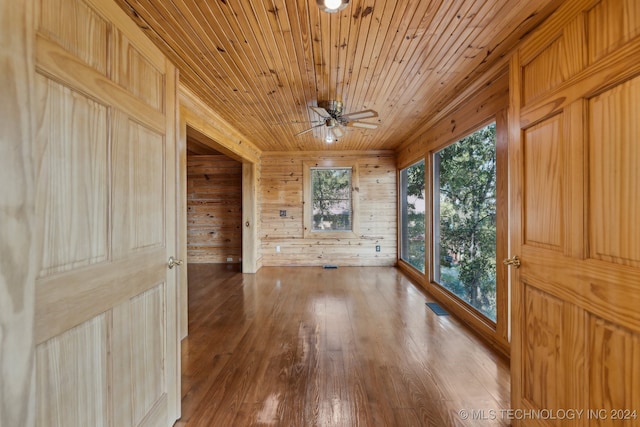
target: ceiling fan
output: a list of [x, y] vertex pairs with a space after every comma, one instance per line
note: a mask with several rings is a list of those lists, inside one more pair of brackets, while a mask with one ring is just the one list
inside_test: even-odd
[[339, 138], [343, 136], [343, 132], [341, 128], [345, 126], [350, 127], [356, 127], [368, 129], [377, 129], [377, 124], [357, 121], [361, 119], [378, 117], [378, 113], [370, 109], [342, 115], [343, 107], [342, 101], [335, 101], [320, 101], [317, 106], [309, 107], [322, 118], [322, 123], [298, 133], [295, 136], [301, 135], [311, 131], [316, 128], [324, 126], [327, 128], [326, 142], [333, 142], [334, 138]]

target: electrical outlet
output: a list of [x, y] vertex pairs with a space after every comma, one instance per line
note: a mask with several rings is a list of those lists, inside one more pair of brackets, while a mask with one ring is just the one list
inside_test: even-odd
[[280, 210], [280, 217], [286, 217], [287, 215], [287, 214], [286, 210]]
[[279, 245], [277, 246], [276, 247], [276, 252], [279, 253], [281, 252], [281, 249]]
[[377, 251], [375, 252], [379, 252], [381, 251], [381, 247], [380, 245], [376, 245], [375, 250]]
[[232, 257], [228, 257], [227, 260], [227, 262], [232, 262], [233, 260], [233, 258]]

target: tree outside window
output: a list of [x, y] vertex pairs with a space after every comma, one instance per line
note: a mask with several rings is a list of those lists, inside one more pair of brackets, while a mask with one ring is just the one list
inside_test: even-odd
[[358, 170], [358, 163], [346, 160], [330, 160], [303, 162], [304, 185], [303, 190], [304, 238], [326, 239], [357, 238], [359, 231], [359, 221], [358, 214], [359, 206], [358, 189], [359, 185]]
[[401, 223], [401, 253], [399, 257], [423, 273], [425, 273], [425, 163], [422, 159], [421, 161], [417, 163], [401, 170], [400, 175], [401, 189], [400, 189]]
[[352, 231], [352, 209], [351, 190], [352, 186], [351, 181], [352, 172], [351, 168], [311, 168], [312, 214], [312, 230], [321, 232], [324, 231]]
[[434, 279], [442, 285], [492, 320], [496, 320], [496, 125], [491, 124], [434, 154], [434, 251]]

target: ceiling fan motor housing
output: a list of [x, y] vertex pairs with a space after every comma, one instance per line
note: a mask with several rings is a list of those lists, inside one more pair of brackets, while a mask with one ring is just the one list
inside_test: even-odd
[[379, 125], [372, 123], [360, 122], [359, 119], [377, 117], [378, 115], [376, 111], [370, 109], [342, 115], [343, 105], [342, 101], [331, 100], [327, 101], [319, 101], [317, 106], [310, 106], [308, 107], [323, 119], [319, 124], [295, 134], [298, 136], [312, 131], [315, 129], [323, 126], [327, 128], [327, 132], [332, 131], [334, 136], [340, 138], [343, 134], [341, 127], [343, 126], [356, 127], [368, 129], [375, 129]]
[[318, 106], [325, 109], [334, 119], [342, 114], [343, 107], [343, 103], [340, 101], [331, 100], [329, 101], [322, 101], [318, 103]]
[[331, 128], [335, 127], [338, 123], [336, 119], [332, 117], [330, 118], [325, 119], [325, 126], [329, 128]]

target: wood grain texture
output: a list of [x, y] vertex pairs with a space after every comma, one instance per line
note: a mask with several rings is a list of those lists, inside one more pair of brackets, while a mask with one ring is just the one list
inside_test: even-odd
[[161, 132], [165, 129], [164, 114], [148, 106], [146, 102], [136, 97], [110, 79], [98, 73], [91, 67], [83, 63], [56, 43], [48, 39], [45, 35], [37, 34], [36, 54], [38, 68], [45, 70], [47, 75], [66, 86], [72, 87], [108, 105], [118, 105], [120, 109], [155, 131]]
[[426, 130], [410, 139], [396, 150], [399, 168], [404, 168], [425, 157], [429, 151], [437, 150], [477, 129], [478, 125], [494, 120], [496, 113], [508, 105], [509, 90], [508, 67], [504, 65], [492, 74], [484, 75], [479, 79], [485, 84], [481, 84], [479, 89], [462, 93], [446, 107], [450, 113], [440, 120], [431, 122], [431, 126]]
[[[233, 159], [243, 163], [243, 211], [248, 216], [243, 222], [249, 221], [250, 226], [243, 229], [242, 257], [244, 270], [248, 272], [256, 272], [262, 264], [261, 248], [257, 238], [260, 225], [257, 217], [260, 206], [260, 195], [258, 191], [261, 174], [260, 160], [261, 152], [252, 144], [236, 129], [226, 122], [216, 113], [182, 85], [179, 87], [180, 119], [184, 126], [186, 138], [196, 141], [205, 150], [213, 149], [218, 153], [222, 153]], [[247, 168], [251, 168], [254, 173], [247, 173]], [[182, 301], [186, 308], [186, 297]]]
[[[178, 102], [176, 100], [177, 130], [177, 166], [176, 170], [177, 176], [177, 201], [178, 205], [176, 211], [178, 232], [176, 237], [177, 241], [177, 256], [183, 260], [187, 259], [187, 246], [188, 242], [187, 231], [187, 158], [188, 154], [187, 141], [187, 128], [186, 121], [180, 115], [180, 110]], [[187, 303], [188, 283], [188, 279], [187, 268], [179, 269], [178, 280], [178, 312], [179, 319], [178, 323], [179, 337], [181, 341], [188, 333], [188, 307]]]
[[524, 219], [524, 237], [526, 244], [547, 246], [552, 249], [562, 251], [564, 225], [563, 221], [564, 157], [564, 147], [562, 135], [563, 116], [555, 116], [524, 131], [523, 139], [524, 155], [524, 201], [526, 212]]
[[[497, 212], [498, 224], [506, 224], [514, 219], [509, 216], [507, 201], [507, 188], [509, 184], [509, 173], [508, 156], [511, 150], [506, 144], [510, 137], [507, 120], [505, 116], [509, 98], [509, 74], [505, 68], [498, 68], [491, 74], [482, 77], [484, 84], [474, 91], [461, 94], [447, 107], [450, 115], [435, 123], [410, 143], [401, 146], [397, 153], [397, 167], [403, 168], [425, 158], [427, 182], [425, 200], [432, 200], [430, 178], [433, 174], [432, 153], [445, 147], [492, 121], [496, 121], [496, 130], [498, 162], [497, 184], [500, 189]], [[420, 283], [444, 306], [451, 312], [455, 313], [504, 354], [508, 355], [510, 346], [508, 328], [507, 276], [505, 271], [497, 275], [499, 291], [498, 290], [499, 319], [498, 324], [490, 323], [475, 311], [451, 298], [449, 293], [431, 281], [430, 264], [428, 256], [424, 274], [413, 271], [405, 262], [397, 262], [401, 269]], [[508, 245], [506, 230], [504, 234], [498, 232], [497, 237], [503, 240], [498, 244], [497, 260], [503, 259]], [[431, 208], [426, 208], [426, 224], [431, 222]], [[427, 227], [426, 240], [432, 242], [433, 238]], [[499, 225], [497, 230], [501, 230], [503, 226]]]
[[523, 107], [519, 117], [521, 126], [528, 127], [545, 118], [558, 113], [571, 104], [581, 99], [590, 98], [609, 89], [617, 84], [635, 77], [640, 73], [640, 64], [628, 60], [640, 51], [640, 38], [635, 38], [593, 64], [583, 69], [573, 77], [549, 92], [547, 96], [535, 100]]
[[[336, 14], [322, 13], [315, 4], [300, 0], [277, 0], [267, 4], [243, 0], [236, 3], [162, 0], [116, 0], [119, 4], [180, 69], [182, 84], [214, 110], [225, 122], [240, 126], [243, 134], [261, 151], [281, 151], [394, 149], [447, 117], [449, 101], [469, 87], [479, 88], [478, 77], [491, 70], [495, 64], [506, 65], [507, 55], [527, 33], [559, 6], [561, 0], [541, 0], [518, 2], [516, 7], [503, 7], [499, 0], [421, 1], [352, 1], [347, 8]], [[379, 112], [380, 118], [372, 121], [381, 125], [377, 130], [353, 129], [347, 131], [338, 148], [328, 147], [323, 141], [324, 129], [294, 137], [319, 117], [308, 108], [323, 100], [343, 100], [346, 113], [370, 108]]]
[[242, 208], [243, 195], [242, 186], [242, 164], [224, 155], [199, 155], [187, 157], [187, 205], [188, 239], [187, 254], [189, 263], [224, 263], [228, 262], [227, 258], [232, 258], [232, 262], [238, 262], [242, 256], [243, 213]]
[[632, 0], [601, 0], [593, 8], [589, 10], [587, 20], [587, 32], [589, 39], [588, 47], [589, 51], [589, 61], [594, 62], [629, 41], [640, 33], [640, 5], [636, 2]]
[[37, 0], [39, 7], [39, 15], [38, 30], [49, 39], [53, 40], [64, 49], [93, 69], [105, 76], [110, 75], [109, 62], [108, 41], [112, 27], [111, 23], [98, 13], [88, 4], [81, 0], [68, 1], [64, 0], [57, 0], [51, 1]]
[[[190, 265], [190, 334], [183, 342], [183, 416], [175, 426], [260, 425], [296, 425], [481, 426], [483, 422], [461, 419], [457, 412], [462, 408], [482, 408], [498, 410], [507, 406], [509, 386], [508, 365], [505, 360], [490, 350], [473, 334], [469, 334], [454, 317], [437, 317], [424, 304], [426, 296], [396, 269], [346, 267], [337, 269], [264, 267], [254, 275], [240, 274], [234, 266]], [[507, 426], [508, 422], [496, 421], [490, 425]]]
[[[589, 349], [591, 354], [589, 368], [589, 380], [595, 390], [589, 396], [589, 406], [605, 409], [609, 414], [621, 408], [623, 415], [626, 408], [637, 408], [640, 404], [640, 394], [637, 389], [636, 380], [640, 374], [640, 334], [636, 331], [625, 329], [596, 317], [592, 315], [589, 320]], [[598, 426], [631, 426], [637, 423], [635, 419], [624, 416], [617, 420], [614, 415], [613, 419], [599, 420]]]
[[523, 334], [527, 348], [525, 352], [523, 379], [524, 399], [535, 408], [560, 408], [561, 397], [563, 393], [562, 388], [566, 382], [563, 377], [563, 366], [562, 361], [565, 350], [561, 336], [562, 330], [558, 327], [563, 325], [562, 318], [563, 302], [559, 300], [530, 287], [526, 287], [523, 300], [525, 329]]
[[529, 63], [522, 67], [523, 77], [523, 101], [528, 102], [540, 95], [555, 87], [566, 80], [569, 76], [567, 52], [571, 47], [566, 45], [565, 39], [561, 36]]
[[203, 135], [207, 141], [213, 140], [217, 150], [236, 160], [241, 161], [246, 160], [252, 162], [258, 162], [262, 151], [253, 144], [237, 129], [229, 122], [225, 121], [218, 113], [206, 104], [195, 94], [184, 86], [181, 81], [179, 89], [180, 117], [184, 119], [187, 124], [187, 129], [188, 135], [191, 128]]
[[[521, 142], [522, 134], [520, 123], [522, 100], [522, 90], [509, 91], [508, 130], [509, 152], [509, 242], [511, 254], [523, 246], [523, 203], [522, 184], [524, 180], [523, 149]], [[523, 407], [524, 374], [524, 356], [522, 352], [526, 338], [522, 332], [525, 326], [524, 319], [524, 305], [516, 302], [524, 300], [524, 290], [519, 273], [520, 269], [509, 268], [509, 279], [511, 284], [510, 293], [511, 302], [510, 306], [511, 346], [510, 363], [511, 377], [511, 387], [510, 400], [513, 408]], [[519, 51], [510, 58], [509, 87], [521, 87], [522, 74], [521, 69], [521, 55]]]
[[109, 425], [108, 360], [107, 336], [109, 315], [102, 314], [38, 346], [36, 358], [37, 398], [37, 425], [57, 427], [94, 425], [100, 427]]
[[[639, 26], [635, 3], [604, 1], [568, 1], [523, 44], [512, 61], [511, 76], [514, 87], [530, 85], [537, 96], [522, 100], [520, 91], [512, 91], [512, 170], [525, 172], [513, 175], [512, 208], [513, 218], [525, 220], [525, 227], [512, 227], [513, 251], [521, 256], [522, 266], [512, 277], [514, 303], [512, 361], [512, 408], [558, 407], [603, 408], [638, 406], [638, 337], [640, 333], [640, 316], [635, 316], [640, 272], [637, 260], [635, 213], [638, 207], [629, 192], [639, 182], [635, 164], [639, 160], [635, 142], [640, 131], [633, 118], [639, 96], [636, 58], [640, 50], [639, 38], [631, 36]], [[555, 87], [537, 91], [539, 81], [522, 82], [523, 68], [533, 58], [547, 56], [547, 63], [566, 62], [571, 74]], [[635, 425], [637, 420], [611, 420], [609, 411], [606, 418], [568, 421], [542, 420], [532, 425]], [[553, 44], [560, 34], [571, 39], [575, 50], [566, 56], [553, 49]], [[537, 138], [536, 145], [548, 147], [546, 159], [537, 162], [530, 136], [546, 127]], [[545, 240], [557, 236], [553, 244], [540, 244], [528, 230], [534, 224], [528, 219], [534, 219]], [[541, 166], [548, 168], [535, 176], [526, 171]], [[526, 420], [516, 420], [515, 426], [530, 425]], [[533, 189], [534, 199], [526, 196]]]
[[[37, 138], [33, 147], [37, 148], [39, 247], [43, 264], [36, 286], [36, 312], [38, 424], [66, 426], [111, 425], [170, 426], [179, 415], [177, 276], [167, 268], [166, 259], [176, 254], [176, 161], [177, 74], [174, 68], [113, 3], [88, 0], [67, 0], [58, 3], [63, 15], [68, 12], [69, 20], [59, 23], [61, 11], [44, 6], [35, 13], [42, 22], [52, 23], [32, 34], [36, 44], [36, 66], [38, 71]], [[73, 44], [80, 31], [103, 28], [94, 22], [107, 22], [105, 38], [87, 34], [90, 39]]]
[[[112, 415], [112, 425], [167, 425], [168, 413], [168, 395], [165, 391], [165, 382], [170, 374], [166, 368], [163, 359], [167, 323], [167, 319], [162, 306], [166, 303], [166, 286], [162, 283], [157, 286], [134, 297], [114, 307], [112, 311], [112, 325], [109, 342], [111, 347], [111, 377], [115, 379], [109, 383], [113, 386], [112, 402], [113, 410]], [[156, 424], [144, 424], [149, 419]]]
[[131, 384], [132, 388], [129, 393], [123, 395], [131, 397], [134, 403], [132, 425], [138, 425], [160, 398], [164, 395], [166, 383], [164, 361], [167, 320], [164, 308], [167, 302], [165, 298], [165, 285], [161, 284], [131, 299], [129, 308], [131, 318], [129, 324], [131, 331], [130, 351], [132, 355], [131, 360]]
[[495, 340], [504, 347], [510, 348], [510, 340], [510, 292], [505, 292], [509, 282], [509, 267], [500, 264], [500, 260], [510, 257], [509, 248], [509, 222], [510, 218], [509, 211], [509, 157], [508, 110], [505, 106], [496, 116], [496, 224], [501, 224], [496, 226], [496, 282], [497, 286], [496, 301], [496, 315]]
[[113, 231], [111, 244], [114, 260], [128, 256], [131, 252], [145, 248], [157, 247], [164, 244], [166, 226], [164, 209], [165, 199], [165, 140], [164, 136], [136, 122], [130, 117], [116, 111], [113, 118], [112, 166], [112, 227]]
[[[357, 266], [362, 265], [391, 265], [395, 264], [397, 243], [396, 230], [396, 181], [395, 158], [390, 152], [381, 152], [377, 155], [361, 152], [326, 154], [319, 156], [314, 151], [293, 156], [289, 154], [263, 154], [261, 166], [260, 197], [261, 201], [260, 236], [262, 244], [263, 265], [314, 265], [333, 264]], [[358, 176], [358, 204], [355, 213], [359, 222], [359, 232], [350, 236], [338, 235], [327, 238], [317, 233], [308, 234], [304, 230], [304, 214], [305, 164], [333, 165], [357, 164]], [[286, 210], [287, 216], [280, 217], [279, 210]], [[381, 245], [381, 252], [375, 252], [375, 245]], [[278, 245], [281, 252], [275, 251]]]
[[258, 238], [260, 224], [258, 220], [259, 213], [258, 184], [260, 180], [260, 166], [249, 162], [242, 163], [242, 225], [243, 229], [242, 234], [242, 271], [246, 273], [254, 273], [258, 271], [261, 266], [261, 253], [260, 244]]
[[640, 208], [640, 202], [636, 196], [640, 174], [637, 166], [640, 161], [640, 150], [636, 141], [640, 134], [640, 124], [635, 118], [640, 110], [640, 77], [636, 77], [590, 100], [589, 105], [590, 119], [589, 140], [590, 176], [590, 189], [589, 196], [590, 204], [591, 256], [603, 260], [640, 267], [640, 229], [636, 215]]
[[44, 245], [40, 270], [41, 277], [107, 261], [109, 257], [108, 195], [108, 164], [109, 160], [108, 143], [108, 107], [64, 86], [39, 75], [37, 79], [37, 86], [40, 109], [37, 114], [37, 125], [39, 130], [38, 149], [39, 178], [36, 210], [38, 217], [42, 219]]
[[134, 46], [122, 31], [117, 30], [113, 37], [115, 45], [114, 48], [116, 54], [112, 57], [113, 76], [113, 80], [119, 84], [135, 96], [156, 110], [164, 112], [164, 59], [158, 64], [151, 63], [135, 45]]
[[34, 319], [35, 279], [38, 267], [37, 254], [38, 240], [35, 213], [36, 151], [31, 142], [36, 138], [34, 114], [36, 108], [34, 39], [26, 36], [34, 33], [36, 24], [34, 20], [34, 1], [17, 2], [0, 1], [0, 95], [0, 181], [7, 184], [0, 191], [0, 283], [0, 425], [33, 427], [35, 423], [36, 388], [35, 382]]

